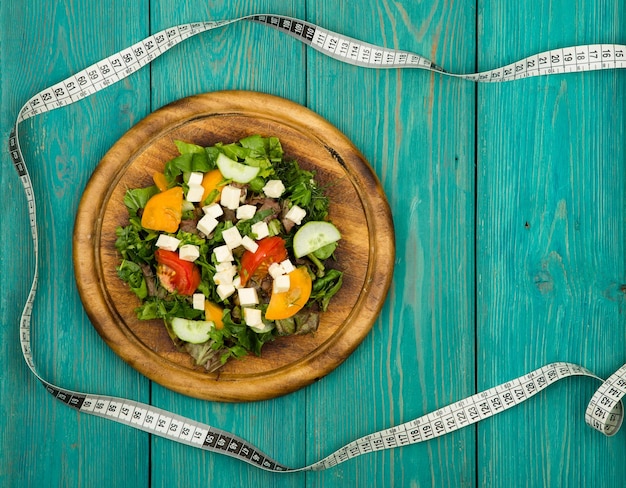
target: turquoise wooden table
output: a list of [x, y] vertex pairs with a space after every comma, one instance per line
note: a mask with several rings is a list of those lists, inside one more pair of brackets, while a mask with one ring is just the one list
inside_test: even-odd
[[[49, 380], [67, 388], [109, 394], [149, 403], [237, 434], [290, 467], [312, 463], [358, 437], [409, 420], [557, 360], [578, 363], [605, 378], [626, 362], [626, 242], [626, 150], [624, 145], [626, 72], [614, 70], [533, 78], [502, 84], [476, 84], [421, 70], [373, 70], [339, 63], [264, 25], [241, 22], [197, 36], [179, 45], [131, 77], [71, 106], [30, 119], [22, 125], [22, 145], [38, 201], [41, 281], [33, 315], [33, 350], [39, 370]], [[75, 284], [71, 258], [74, 217], [83, 190], [96, 164], [117, 139], [147, 114], [181, 97], [224, 89], [245, 89], [277, 95], [309, 107], [340, 129], [368, 159], [380, 179], [394, 216], [397, 255], [389, 296], [369, 336], [343, 364], [319, 382], [286, 396], [261, 402], [227, 404], [191, 399], [153, 384], [121, 360], [102, 340], [85, 315]], [[198, 450], [106, 420], [78, 413], [52, 398], [27, 369], [19, 344], [19, 318], [32, 278], [34, 264], [25, 195], [6, 150], [0, 165], [0, 236], [0, 486], [326, 486], [625, 486], [626, 432], [608, 438], [585, 426], [584, 410], [599, 382], [589, 378], [567, 378], [505, 413], [429, 442], [362, 456], [323, 472], [270, 474], [231, 458]], [[232, 2], [224, 1], [21, 0], [1, 3], [1, 135], [5, 142], [22, 105], [35, 93], [161, 29], [186, 22], [227, 19], [258, 12], [289, 15], [371, 43], [418, 52], [451, 72], [472, 72], [494, 68], [545, 50], [577, 44], [625, 42], [626, 1], [618, 0], [549, 0], [504, 3], [498, 0], [309, 2], [301, 0]]]

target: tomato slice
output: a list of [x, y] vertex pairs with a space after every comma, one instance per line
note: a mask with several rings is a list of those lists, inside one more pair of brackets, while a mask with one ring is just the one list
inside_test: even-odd
[[191, 295], [195, 292], [201, 281], [201, 274], [199, 269], [194, 263], [180, 259], [177, 252], [158, 249], [155, 253], [155, 257], [157, 261], [157, 276], [163, 287], [171, 293], [175, 292], [182, 295]]
[[279, 293], [272, 293], [270, 301], [265, 314], [265, 318], [269, 320], [276, 320], [285, 319], [293, 316], [304, 307], [309, 299], [312, 291], [312, 280], [308, 272], [305, 267], [299, 267], [288, 274], [290, 281], [290, 286], [288, 291]]
[[268, 273], [269, 266], [274, 263], [279, 263], [287, 259], [287, 253], [284, 240], [277, 236], [272, 236], [261, 239], [257, 243], [259, 247], [255, 252], [245, 251], [241, 258], [241, 272], [240, 274], [242, 286], [245, 286], [248, 281], [252, 276], [263, 277]]

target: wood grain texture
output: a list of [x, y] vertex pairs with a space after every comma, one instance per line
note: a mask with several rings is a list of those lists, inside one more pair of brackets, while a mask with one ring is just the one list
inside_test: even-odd
[[[366, 336], [380, 312], [391, 280], [395, 253], [393, 227], [389, 207], [375, 174], [359, 152], [336, 128], [311, 111], [286, 99], [255, 92], [229, 90], [183, 98], [151, 114], [120, 138], [98, 165], [81, 198], [74, 231], [74, 266], [78, 288], [87, 313], [99, 333], [118, 355], [147, 377], [175, 391], [201, 399], [219, 401], [254, 401], [284, 395], [320, 379], [341, 364]], [[336, 266], [343, 274], [343, 285], [328, 311], [321, 316], [320, 326], [314, 334], [279, 338], [263, 347], [261, 356], [250, 355], [244, 359], [229, 362], [213, 374], [200, 367], [195, 367], [191, 356], [176, 349], [161, 320], [144, 321], [137, 319], [135, 309], [141, 304], [116, 272], [121, 259], [115, 247], [117, 227], [128, 225], [128, 212], [123, 202], [127, 189], [151, 186], [154, 172], [163, 172], [166, 162], [178, 155], [174, 141], [182, 140], [206, 147], [220, 142], [231, 143], [255, 134], [279, 137], [286, 159], [298, 161], [301, 168], [314, 172], [320, 187], [326, 188], [330, 204], [329, 216], [341, 232], [342, 240], [335, 254]]]
[[[333, 384], [315, 384], [311, 389], [308, 450], [311, 461], [329, 453], [326, 444], [338, 445], [343, 439], [355, 437], [402, 422], [472, 393], [474, 387], [473, 298], [473, 219], [474, 139], [472, 123], [474, 86], [424, 72], [363, 70], [342, 64], [316, 53], [308, 55], [310, 96], [310, 107], [331, 120], [359, 146], [378, 173], [391, 206], [396, 232], [396, 266], [389, 299], [378, 324], [359, 349], [333, 375]], [[335, 2], [325, 2], [311, 12], [311, 21], [343, 33], [381, 45], [419, 52], [450, 69], [473, 70], [472, 43], [474, 28], [473, 2], [456, 2], [453, 9], [448, 2], [371, 2], [363, 2], [358, 10], [348, 4], [338, 7]], [[362, 457], [311, 478], [311, 486], [339, 486], [342, 479], [354, 480], [357, 486], [471, 486], [474, 480], [474, 432], [465, 430], [431, 443]], [[318, 403], [327, 407], [329, 395], [335, 408], [319, 415]]]
[[[261, 25], [240, 23], [190, 39], [129, 79], [75, 105], [23, 124], [23, 145], [39, 198], [42, 240], [42, 283], [35, 310], [35, 352], [42, 373], [64, 385], [139, 399], [241, 435], [284, 463], [296, 466], [315, 461], [356, 437], [415, 417], [554, 360], [575, 360], [605, 376], [624, 363], [624, 244], [626, 159], [621, 137], [624, 126], [624, 72], [586, 73], [479, 86], [420, 71], [377, 71], [343, 65]], [[397, 242], [396, 267], [388, 301], [369, 336], [341, 366], [318, 382], [282, 398], [241, 404], [207, 402], [176, 394], [141, 377], [106, 346], [83, 313], [70, 264], [72, 223], [82, 191], [95, 165], [118, 138], [147, 113], [183, 97], [223, 89], [244, 89], [279, 95], [310, 107], [344, 132], [376, 170], [393, 212]], [[0, 185], [10, 195], [0, 201], [0, 241], [0, 310], [4, 327], [0, 328], [0, 486], [98, 486], [325, 486], [624, 486], [625, 430], [608, 439], [585, 427], [582, 414], [597, 382], [576, 378], [559, 383], [526, 404], [470, 428], [424, 444], [362, 456], [326, 472], [271, 475], [229, 458], [193, 449], [96, 418], [78, 415], [52, 399], [28, 373], [19, 350], [17, 323], [32, 269], [28, 223], [21, 188], [6, 153], [0, 165]], [[248, 13], [273, 12], [304, 18], [366, 41], [417, 51], [453, 72], [495, 67], [542, 50], [577, 43], [623, 41], [623, 0], [546, 0], [525, 2], [446, 0], [329, 2], [248, 0], [244, 2], [152, 0], [132, 3], [108, 2], [24, 0], [0, 3], [0, 121], [5, 137], [22, 103], [35, 92], [159, 29], [182, 22], [233, 17]]]
[[[39, 117], [21, 125], [21, 142], [30, 170], [38, 206], [41, 270], [38, 295], [33, 317], [33, 349], [37, 357], [37, 366], [46, 377], [67, 387], [109, 393], [148, 401], [149, 383], [104, 348], [79, 304], [71, 268], [72, 230], [78, 202], [89, 174], [108, 147], [136, 121], [149, 111], [149, 73], [144, 72], [85, 103]], [[145, 486], [148, 482], [149, 437], [118, 425], [106, 426], [96, 419], [81, 417], [60, 403], [50, 401], [50, 396], [26, 368], [19, 345], [19, 317], [32, 276], [32, 246], [22, 187], [3, 148], [0, 181], [10, 197], [2, 199], [0, 226], [4, 237], [0, 245], [4, 268], [0, 278], [2, 325], [0, 332], [2, 376], [0, 391], [0, 486], [83, 486], [99, 484]], [[23, 103], [35, 93], [147, 34], [149, 25], [143, 15], [148, 2], [137, 2], [129, 6], [113, 0], [105, 10], [93, 2], [81, 1], [47, 3], [26, 1], [19, 3], [2, 2], [0, 33], [2, 49], [2, 138], [4, 142]], [[102, 448], [118, 442], [126, 449], [107, 449], [106, 462], [94, 462]], [[119, 17], [120, 8], [139, 21], [131, 23]]]
[[[538, 78], [511, 85], [478, 87], [478, 142], [477, 323], [477, 373], [479, 389], [495, 384], [546, 362], [568, 359], [602, 374], [608, 374], [624, 362], [625, 345], [622, 284], [626, 281], [624, 254], [624, 185], [626, 156], [619, 136], [624, 130], [624, 72], [610, 72], [573, 76]], [[583, 411], [598, 382], [573, 381], [550, 390], [509, 417], [497, 418], [478, 427], [479, 486], [494, 486], [514, 479], [522, 486], [610, 486], [610, 480], [626, 479], [620, 444], [595, 436], [584, 424]], [[554, 46], [557, 38], [560, 46], [623, 40], [624, 2], [553, 1], [549, 3], [527, 2], [515, 10], [503, 8], [500, 2], [482, 1], [481, 8], [483, 24], [479, 34], [479, 67], [484, 69]], [[520, 432], [519, 436], [500, 434], [504, 432]], [[542, 19], [537, 25], [527, 19]]]
[[[241, 23], [200, 37], [196, 42], [186, 43], [171, 62], [154, 65], [152, 72], [153, 81], [152, 104], [156, 108], [186, 96], [226, 89], [243, 89], [282, 96], [298, 103], [306, 104], [306, 88], [305, 53], [302, 45], [260, 25]], [[194, 418], [205, 420], [241, 436], [288, 464], [301, 465], [305, 463], [305, 452], [302, 448], [303, 436], [306, 426], [304, 410], [308, 398], [307, 388], [274, 400], [241, 404], [203, 402], [173, 394], [168, 390], [157, 386], [152, 389], [152, 402], [175, 411], [194, 413]], [[274, 475], [245, 467], [235, 460], [228, 458], [209, 456], [202, 452], [192, 451], [176, 444], [154, 439], [151, 452], [153, 486], [171, 486], [174, 477], [180, 485], [193, 485], [199, 481], [234, 486], [270, 486], [274, 485], [300, 487], [306, 482], [306, 474], [300, 473], [277, 479]], [[177, 2], [158, 2], [151, 8], [151, 21], [154, 26], [164, 27], [191, 18], [230, 18], [258, 12], [278, 12], [300, 18], [306, 18], [305, 2], [298, 0], [230, 2], [222, 1], [208, 3], [197, 0], [181, 3]], [[176, 465], [192, 465], [195, 469], [178, 473], [175, 477], [161, 466]]]

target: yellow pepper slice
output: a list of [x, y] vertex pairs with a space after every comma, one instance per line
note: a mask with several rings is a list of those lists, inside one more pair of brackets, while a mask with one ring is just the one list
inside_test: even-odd
[[223, 309], [218, 305], [210, 301], [205, 300], [204, 308], [205, 312], [206, 320], [214, 322], [215, 328], [219, 330], [224, 327], [223, 318]]
[[156, 194], [149, 199], [144, 209], [141, 222], [142, 226], [148, 229], [172, 233], [177, 231], [181, 221], [182, 215], [183, 191], [182, 187], [177, 186], [163, 192]]
[[166, 178], [164, 174], [160, 172], [155, 172], [153, 175], [153, 180], [158, 189], [162, 192], [167, 190], [168, 188], [168, 183]]
[[205, 200], [213, 190], [217, 190], [218, 193], [217, 196], [212, 203], [219, 202], [221, 196], [221, 192], [224, 187], [220, 184], [224, 178], [219, 169], [214, 169], [214, 170], [207, 172], [204, 176], [201, 184], [204, 188], [204, 192], [201, 201], [203, 204]]
[[276, 320], [285, 319], [293, 316], [304, 307], [310, 297], [312, 289], [312, 280], [308, 272], [305, 267], [299, 267], [288, 274], [290, 281], [290, 286], [288, 291], [279, 293], [272, 293], [269, 304], [264, 317], [269, 320]]

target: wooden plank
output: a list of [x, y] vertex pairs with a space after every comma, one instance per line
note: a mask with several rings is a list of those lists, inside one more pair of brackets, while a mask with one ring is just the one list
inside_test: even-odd
[[[623, 285], [624, 281], [624, 188], [626, 181], [625, 152], [621, 139], [624, 122], [624, 72], [604, 72], [524, 80], [509, 84], [479, 87], [478, 96], [478, 127], [477, 344], [477, 376], [479, 389], [511, 379], [550, 361], [565, 360], [581, 364], [605, 376], [624, 363]], [[478, 485], [487, 486], [513, 482], [527, 486], [618, 486], [626, 477], [624, 458], [624, 432], [609, 440], [584, 425], [584, 409], [598, 383], [579, 379], [554, 386], [538, 398], [479, 426], [478, 447]], [[624, 2], [553, 1], [509, 5], [495, 1], [480, 1], [479, 68], [491, 68], [543, 50], [576, 44], [621, 41]]]
[[[618, 132], [624, 123], [624, 74], [611, 72], [570, 75], [479, 87], [428, 73], [366, 70], [343, 65], [261, 25], [239, 24], [189, 40], [139, 74], [87, 100], [25, 123], [22, 141], [39, 198], [42, 275], [34, 319], [38, 365], [45, 376], [66, 386], [145, 400], [243, 436], [283, 462], [296, 466], [315, 461], [356, 437], [414, 418], [474, 392], [512, 378], [551, 360], [573, 360], [606, 376], [624, 362], [624, 152]], [[392, 292], [376, 327], [354, 354], [337, 370], [311, 387], [280, 399], [240, 405], [213, 404], [176, 395], [146, 381], [103, 344], [81, 310], [70, 264], [73, 220], [80, 194], [96, 162], [121, 134], [151, 110], [189, 94], [226, 88], [241, 88], [270, 92], [308, 105], [348, 135], [367, 157], [380, 177], [395, 216], [398, 255]], [[50, 398], [26, 369], [18, 345], [19, 308], [27, 294], [32, 263], [24, 196], [11, 166], [1, 164], [0, 184], [11, 195], [0, 203], [0, 254], [0, 314], [8, 325], [0, 335], [0, 414], [0, 486], [58, 485], [178, 485], [212, 481], [235, 486], [443, 485], [448, 486], [498, 485], [621, 486], [625, 477], [623, 431], [610, 440], [585, 427], [582, 414], [597, 382], [575, 379], [559, 384], [524, 405], [470, 429], [421, 445], [364, 456], [323, 473], [270, 475], [229, 458], [199, 451], [97, 418], [79, 415]], [[582, 42], [617, 41], [624, 5], [619, 2], [555, 0], [510, 6], [482, 0], [477, 23], [473, 2], [400, 4], [366, 1], [359, 5], [250, 2], [242, 9], [226, 4], [163, 2], [111, 5], [106, 10], [82, 1], [46, 7], [38, 0], [27, 0], [17, 5], [0, 5], [2, 133], [7, 134], [22, 103], [35, 92], [161, 28], [187, 21], [227, 18], [249, 12], [280, 11], [368, 41], [415, 50], [453, 71], [473, 71], [477, 24], [480, 68], [494, 67], [540, 50]], [[477, 308], [477, 368], [474, 373], [474, 303]]]
[[[473, 273], [474, 135], [473, 130], [474, 88], [471, 84], [420, 71], [370, 70], [348, 66], [314, 53], [308, 54], [309, 106], [343, 130], [364, 153], [377, 172], [390, 202], [395, 223], [397, 259], [391, 291], [376, 328], [341, 368], [311, 387], [308, 402], [307, 449], [308, 461], [316, 460], [355, 438], [409, 420], [471, 394], [474, 388], [473, 359]], [[474, 2], [458, 2], [450, 9], [444, 2], [403, 4], [371, 1], [359, 5], [316, 2], [310, 10], [310, 21], [329, 29], [379, 45], [415, 51], [451, 69], [473, 71]], [[357, 486], [411, 486], [434, 484], [438, 486], [471, 486], [474, 479], [474, 431], [467, 429], [425, 444], [363, 456], [308, 478], [309, 486], [344, 486], [347, 479]]]
[[[148, 71], [90, 99], [22, 124], [22, 147], [31, 172], [38, 201], [41, 263], [40, 287], [33, 318], [33, 347], [40, 370], [45, 377], [70, 388], [85, 389], [147, 400], [148, 382], [123, 363], [103, 343], [84, 315], [75, 287], [71, 263], [71, 239], [74, 216], [79, 196], [91, 171], [108, 146], [149, 109]], [[145, 486], [148, 479], [148, 435], [98, 418], [85, 418], [52, 398], [26, 369], [18, 343], [18, 319], [32, 274], [31, 243], [23, 191], [5, 152], [0, 175], [2, 187], [9, 190], [10, 198], [2, 198], [1, 247], [4, 268], [0, 278], [2, 318], [0, 364], [2, 368], [2, 393], [0, 486], [36, 486], [44, 481], [51, 486], [75, 485]], [[2, 135], [6, 137], [22, 105], [30, 96], [147, 34], [146, 2], [135, 2], [132, 6], [112, 1], [106, 10], [89, 0], [50, 4], [27, 0], [17, 3], [3, 2], [0, 31], [2, 35]]]
[[[263, 92], [285, 97], [299, 103], [305, 103], [304, 47], [296, 41], [266, 27], [246, 22], [233, 25], [206, 34], [185, 43], [169, 56], [154, 64], [152, 72], [152, 105], [156, 108], [182, 97], [205, 92], [228, 89], [243, 89]], [[279, 461], [294, 466], [301, 466], [305, 462], [302, 433], [305, 429], [307, 390], [302, 390], [281, 398], [256, 403], [230, 404], [199, 401], [175, 394], [154, 384], [152, 391], [152, 400], [154, 404], [205, 422], [238, 435], [251, 442]], [[281, 486], [302, 486], [305, 474], [288, 474], [279, 479], [275, 475], [254, 468], [228, 457], [192, 450], [180, 445], [154, 438], [151, 446], [152, 482], [155, 486], [189, 485], [217, 483], [224, 486], [272, 486], [279, 482]], [[210, 10], [203, 2], [194, 0], [183, 4], [176, 2], [161, 2], [151, 7], [151, 25], [157, 29], [198, 18], [214, 20], [232, 18], [249, 13], [279, 12], [296, 17], [304, 18], [304, 2], [256, 2], [241, 9], [229, 2], [212, 2]], [[184, 466], [185, 469], [171, 469], [172, 466]]]

